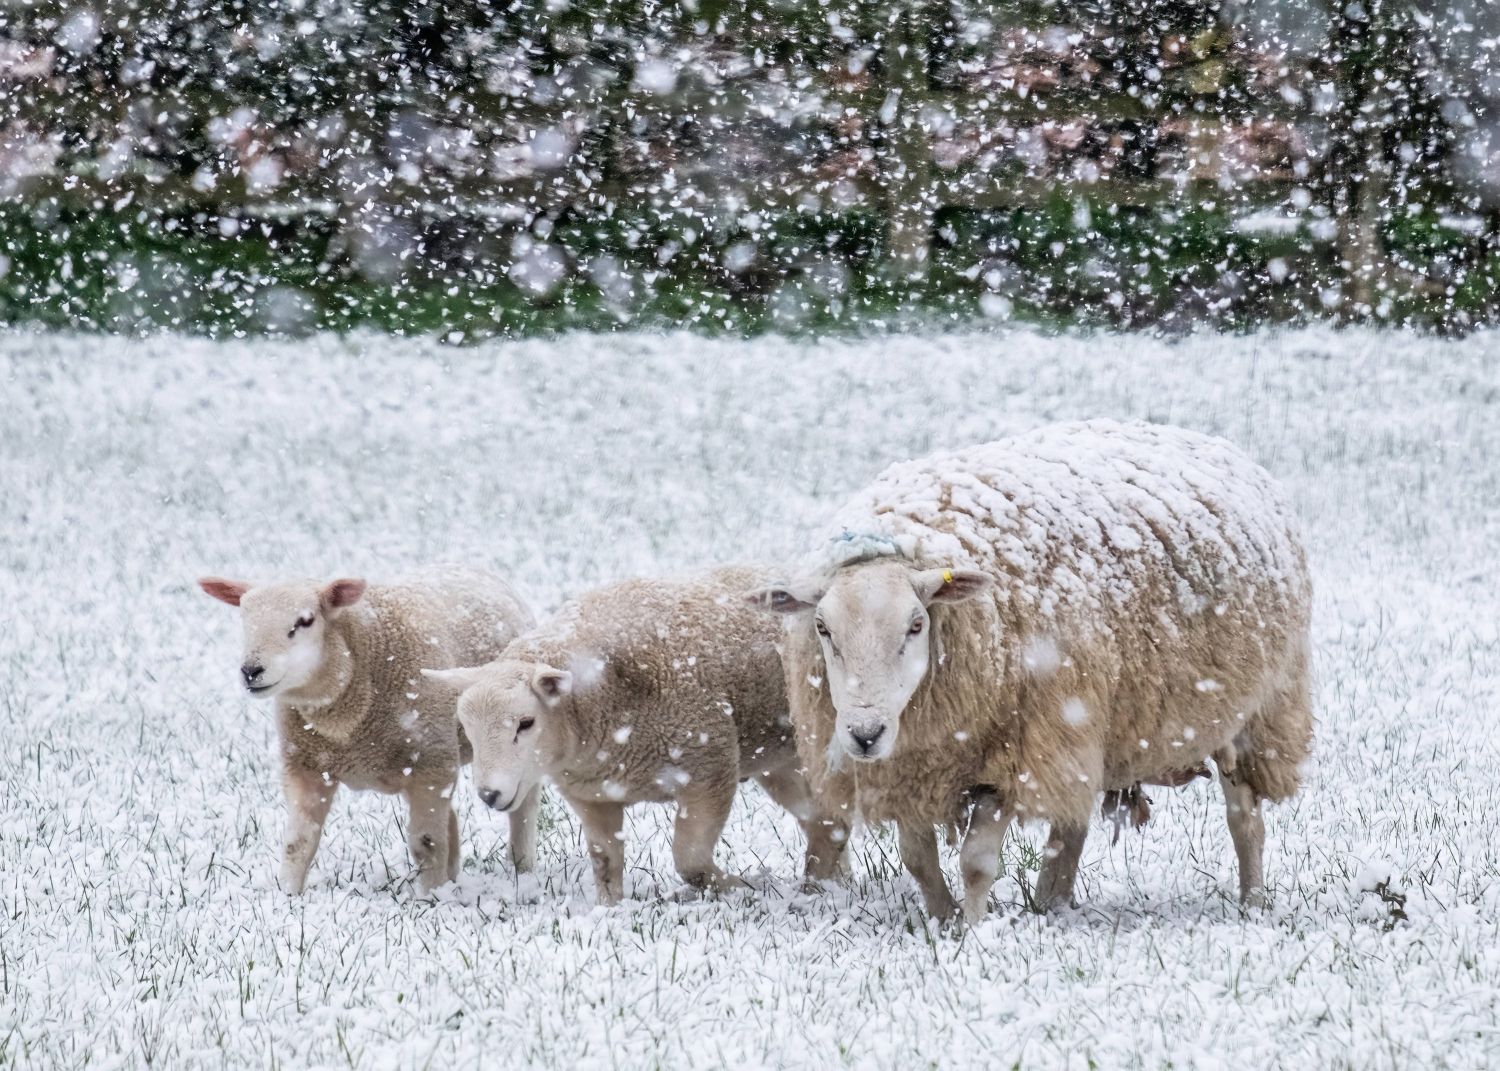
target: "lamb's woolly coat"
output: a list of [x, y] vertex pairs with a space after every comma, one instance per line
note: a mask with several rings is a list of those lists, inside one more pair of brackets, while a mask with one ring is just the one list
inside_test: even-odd
[[563, 608], [552, 620], [514, 642], [504, 653], [504, 661], [523, 660], [570, 670], [575, 688], [561, 708], [573, 746], [548, 773], [566, 797], [632, 803], [673, 799], [689, 785], [694, 792], [731, 787], [742, 779], [796, 760], [779, 655], [780, 624], [745, 604], [741, 594], [770, 580], [770, 572], [750, 567], [730, 567], [679, 580], [633, 579], [591, 591]]
[[346, 650], [324, 672], [345, 669], [348, 683], [325, 703], [320, 680], [276, 700], [283, 759], [288, 764], [353, 788], [402, 793], [414, 780], [438, 778], [450, 785], [460, 764], [470, 761], [470, 749], [454, 719], [451, 694], [421, 676], [421, 669], [483, 662], [495, 658], [516, 635], [533, 623], [530, 612], [504, 580], [483, 570], [437, 565], [387, 584], [368, 585], [362, 598], [329, 623], [328, 651]]
[[837, 514], [828, 537], [805, 567], [815, 574], [868, 566], [868, 558], [839, 562], [841, 548], [884, 545], [922, 567], [980, 568], [996, 580], [991, 591], [969, 602], [933, 607], [933, 660], [927, 676], [907, 707], [893, 754], [883, 763], [829, 763], [835, 722], [822, 653], [808, 614], [789, 619], [784, 656], [798, 746], [815, 788], [826, 802], [854, 800], [867, 819], [958, 823], [975, 788], [992, 788], [1011, 814], [1085, 824], [1098, 793], [1152, 781], [1172, 781], [1214, 754], [1262, 797], [1282, 799], [1295, 791], [1312, 736], [1307, 677], [1310, 585], [1304, 552], [1289, 504], [1269, 474], [1224, 440], [1169, 427], [1101, 421], [1053, 426], [978, 447], [891, 466]]

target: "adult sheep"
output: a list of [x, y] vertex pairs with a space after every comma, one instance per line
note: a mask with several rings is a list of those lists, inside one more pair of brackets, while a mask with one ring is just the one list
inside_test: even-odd
[[752, 600], [790, 617], [783, 655], [798, 746], [819, 797], [857, 808], [868, 821], [897, 823], [901, 854], [934, 917], [958, 911], [940, 870], [934, 825], [968, 826], [960, 854], [967, 919], [984, 915], [1004, 833], [1012, 820], [1047, 819], [1051, 831], [1034, 901], [1042, 908], [1069, 902], [1095, 799], [1140, 801], [1141, 783], [1180, 784], [1212, 756], [1221, 775], [1244, 903], [1263, 898], [1261, 800], [1282, 800], [1297, 791], [1312, 732], [1308, 679], [1310, 584], [1303, 547], [1287, 500], [1268, 474], [1227, 441], [1167, 426], [1095, 421], [1062, 425], [889, 468], [836, 515], [831, 534], [794, 582], [757, 591]]

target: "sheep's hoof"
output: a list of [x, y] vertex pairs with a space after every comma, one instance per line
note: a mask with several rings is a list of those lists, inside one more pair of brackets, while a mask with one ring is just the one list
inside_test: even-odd
[[1271, 905], [1269, 894], [1263, 886], [1258, 886], [1241, 892], [1240, 909], [1242, 914], [1250, 914], [1268, 910]]
[[966, 925], [975, 925], [984, 920], [989, 913], [989, 898], [987, 894], [982, 898], [972, 900], [966, 899], [963, 910], [962, 919]]
[[1029, 897], [1026, 906], [1032, 913], [1043, 916], [1056, 914], [1063, 911], [1075, 909], [1078, 905], [1070, 895], [1063, 895], [1059, 894], [1048, 897]]
[[711, 894], [720, 894], [737, 890], [753, 890], [754, 886], [738, 876], [721, 873], [691, 878], [672, 895], [671, 899], [675, 902], [686, 902], [703, 898]]
[[948, 897], [935, 903], [929, 901], [925, 904], [928, 916], [941, 923], [960, 917], [961, 913], [959, 905], [952, 897]]

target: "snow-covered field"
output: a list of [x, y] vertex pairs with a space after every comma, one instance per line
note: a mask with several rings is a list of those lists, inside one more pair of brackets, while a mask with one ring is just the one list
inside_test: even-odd
[[[0, 334], [0, 1066], [407, 1067], [1480, 1067], [1500, 1063], [1500, 337], [1456, 341], [1321, 331], [1181, 340], [1005, 334], [809, 343], [648, 336], [574, 337], [463, 349], [369, 337], [250, 344]], [[343, 794], [303, 900], [287, 900], [272, 879], [281, 808], [271, 756], [271, 714], [237, 690], [238, 621], [192, 586], [200, 572], [390, 575], [428, 559], [467, 559], [503, 567], [540, 609], [603, 579], [790, 552], [841, 496], [891, 460], [1064, 418], [1138, 415], [1231, 436], [1288, 482], [1310, 530], [1317, 582], [1318, 760], [1302, 798], [1270, 811], [1267, 859], [1274, 909], [1242, 919], [1217, 787], [1158, 790], [1152, 825], [1112, 847], [1101, 824], [1084, 855], [1080, 910], [1044, 920], [1020, 912], [1017, 876], [1034, 877], [1040, 830], [1011, 837], [992, 918], [956, 939], [926, 924], [888, 832], [861, 835], [852, 885], [812, 896], [797, 891], [795, 825], [752, 787], [737, 805], [720, 857], [759, 888], [718, 901], [674, 903], [665, 810], [640, 808], [628, 825], [632, 904], [596, 911], [575, 821], [549, 799], [539, 876], [518, 881], [505, 858], [504, 826], [462, 791], [464, 878], [434, 901], [414, 895], [394, 800]]]

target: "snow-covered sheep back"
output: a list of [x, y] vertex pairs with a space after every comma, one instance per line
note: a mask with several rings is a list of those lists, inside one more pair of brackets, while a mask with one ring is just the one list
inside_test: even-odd
[[1141, 783], [1178, 783], [1210, 757], [1258, 798], [1281, 799], [1295, 792], [1312, 737], [1307, 675], [1310, 585], [1305, 555], [1289, 503], [1269, 474], [1227, 441], [1169, 426], [1096, 421], [1052, 426], [990, 444], [893, 465], [838, 512], [789, 592], [776, 593], [787, 609], [811, 609], [835, 586], [893, 570], [952, 579], [955, 572], [984, 581], [984, 590], [958, 601], [931, 600], [926, 672], [914, 686], [886, 761], [849, 762], [838, 729], [838, 701], [825, 647], [809, 613], [791, 616], [784, 655], [799, 749], [820, 794], [854, 800], [867, 820], [963, 824], [976, 792], [992, 792], [1008, 817], [1049, 819], [1055, 827], [1084, 828], [1099, 792], [1127, 792]]

